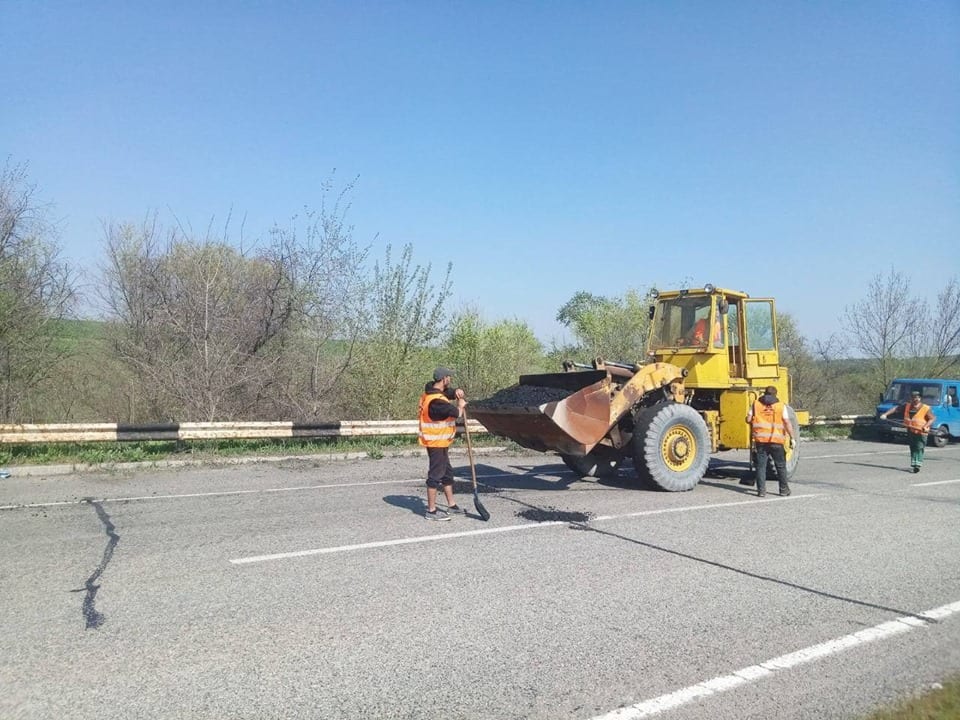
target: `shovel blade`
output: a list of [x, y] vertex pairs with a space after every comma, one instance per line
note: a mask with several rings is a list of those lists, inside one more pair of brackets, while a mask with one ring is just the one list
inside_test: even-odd
[[483, 521], [488, 521], [490, 518], [490, 514], [482, 504], [479, 499], [477, 492], [475, 490], [474, 495], [474, 506], [477, 513]]

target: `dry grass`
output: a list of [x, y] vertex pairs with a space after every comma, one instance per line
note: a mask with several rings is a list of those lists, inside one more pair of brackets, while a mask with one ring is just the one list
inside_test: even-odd
[[863, 720], [957, 720], [960, 716], [960, 677], [954, 677], [923, 694], [905, 700], [892, 707], [878, 711]]

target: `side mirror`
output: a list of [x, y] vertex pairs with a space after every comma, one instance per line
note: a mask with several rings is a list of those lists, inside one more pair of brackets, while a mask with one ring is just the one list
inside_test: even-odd
[[720, 314], [727, 314], [729, 307], [729, 303], [726, 298], [721, 298], [718, 304], [718, 310]]
[[648, 316], [650, 320], [652, 320], [654, 316], [655, 312], [655, 306], [651, 305], [649, 308]]

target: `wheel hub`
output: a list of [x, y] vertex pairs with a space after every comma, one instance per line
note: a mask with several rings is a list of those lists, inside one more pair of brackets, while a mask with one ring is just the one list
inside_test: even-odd
[[661, 454], [665, 463], [672, 471], [683, 472], [691, 467], [696, 457], [696, 439], [688, 428], [681, 426], [674, 426], [665, 433], [661, 446]]

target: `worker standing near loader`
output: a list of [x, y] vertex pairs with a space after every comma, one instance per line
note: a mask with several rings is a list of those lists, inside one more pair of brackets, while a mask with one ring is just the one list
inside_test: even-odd
[[449, 458], [449, 448], [456, 436], [456, 421], [466, 405], [463, 389], [451, 389], [453, 371], [439, 366], [433, 373], [433, 383], [427, 383], [419, 403], [419, 443], [426, 448], [428, 456], [427, 495], [427, 506], [425, 517], [431, 520], [451, 520], [448, 512], [436, 508], [437, 490], [442, 487], [449, 512], [461, 512], [453, 497], [454, 474]]
[[751, 424], [753, 440], [756, 450], [756, 475], [757, 495], [762, 498], [766, 495], [765, 484], [768, 461], [772, 457], [778, 478], [780, 496], [787, 496], [791, 494], [787, 481], [785, 443], [796, 443], [785, 403], [778, 400], [776, 386], [767, 386], [762, 397], [755, 401], [746, 418], [747, 423]]
[[879, 416], [881, 419], [885, 419], [894, 412], [902, 411], [903, 423], [908, 432], [908, 442], [910, 450], [912, 473], [918, 473], [922, 464], [929, 431], [935, 418], [929, 407], [922, 402], [920, 391], [912, 391], [910, 403], [905, 403], [894, 407]]

